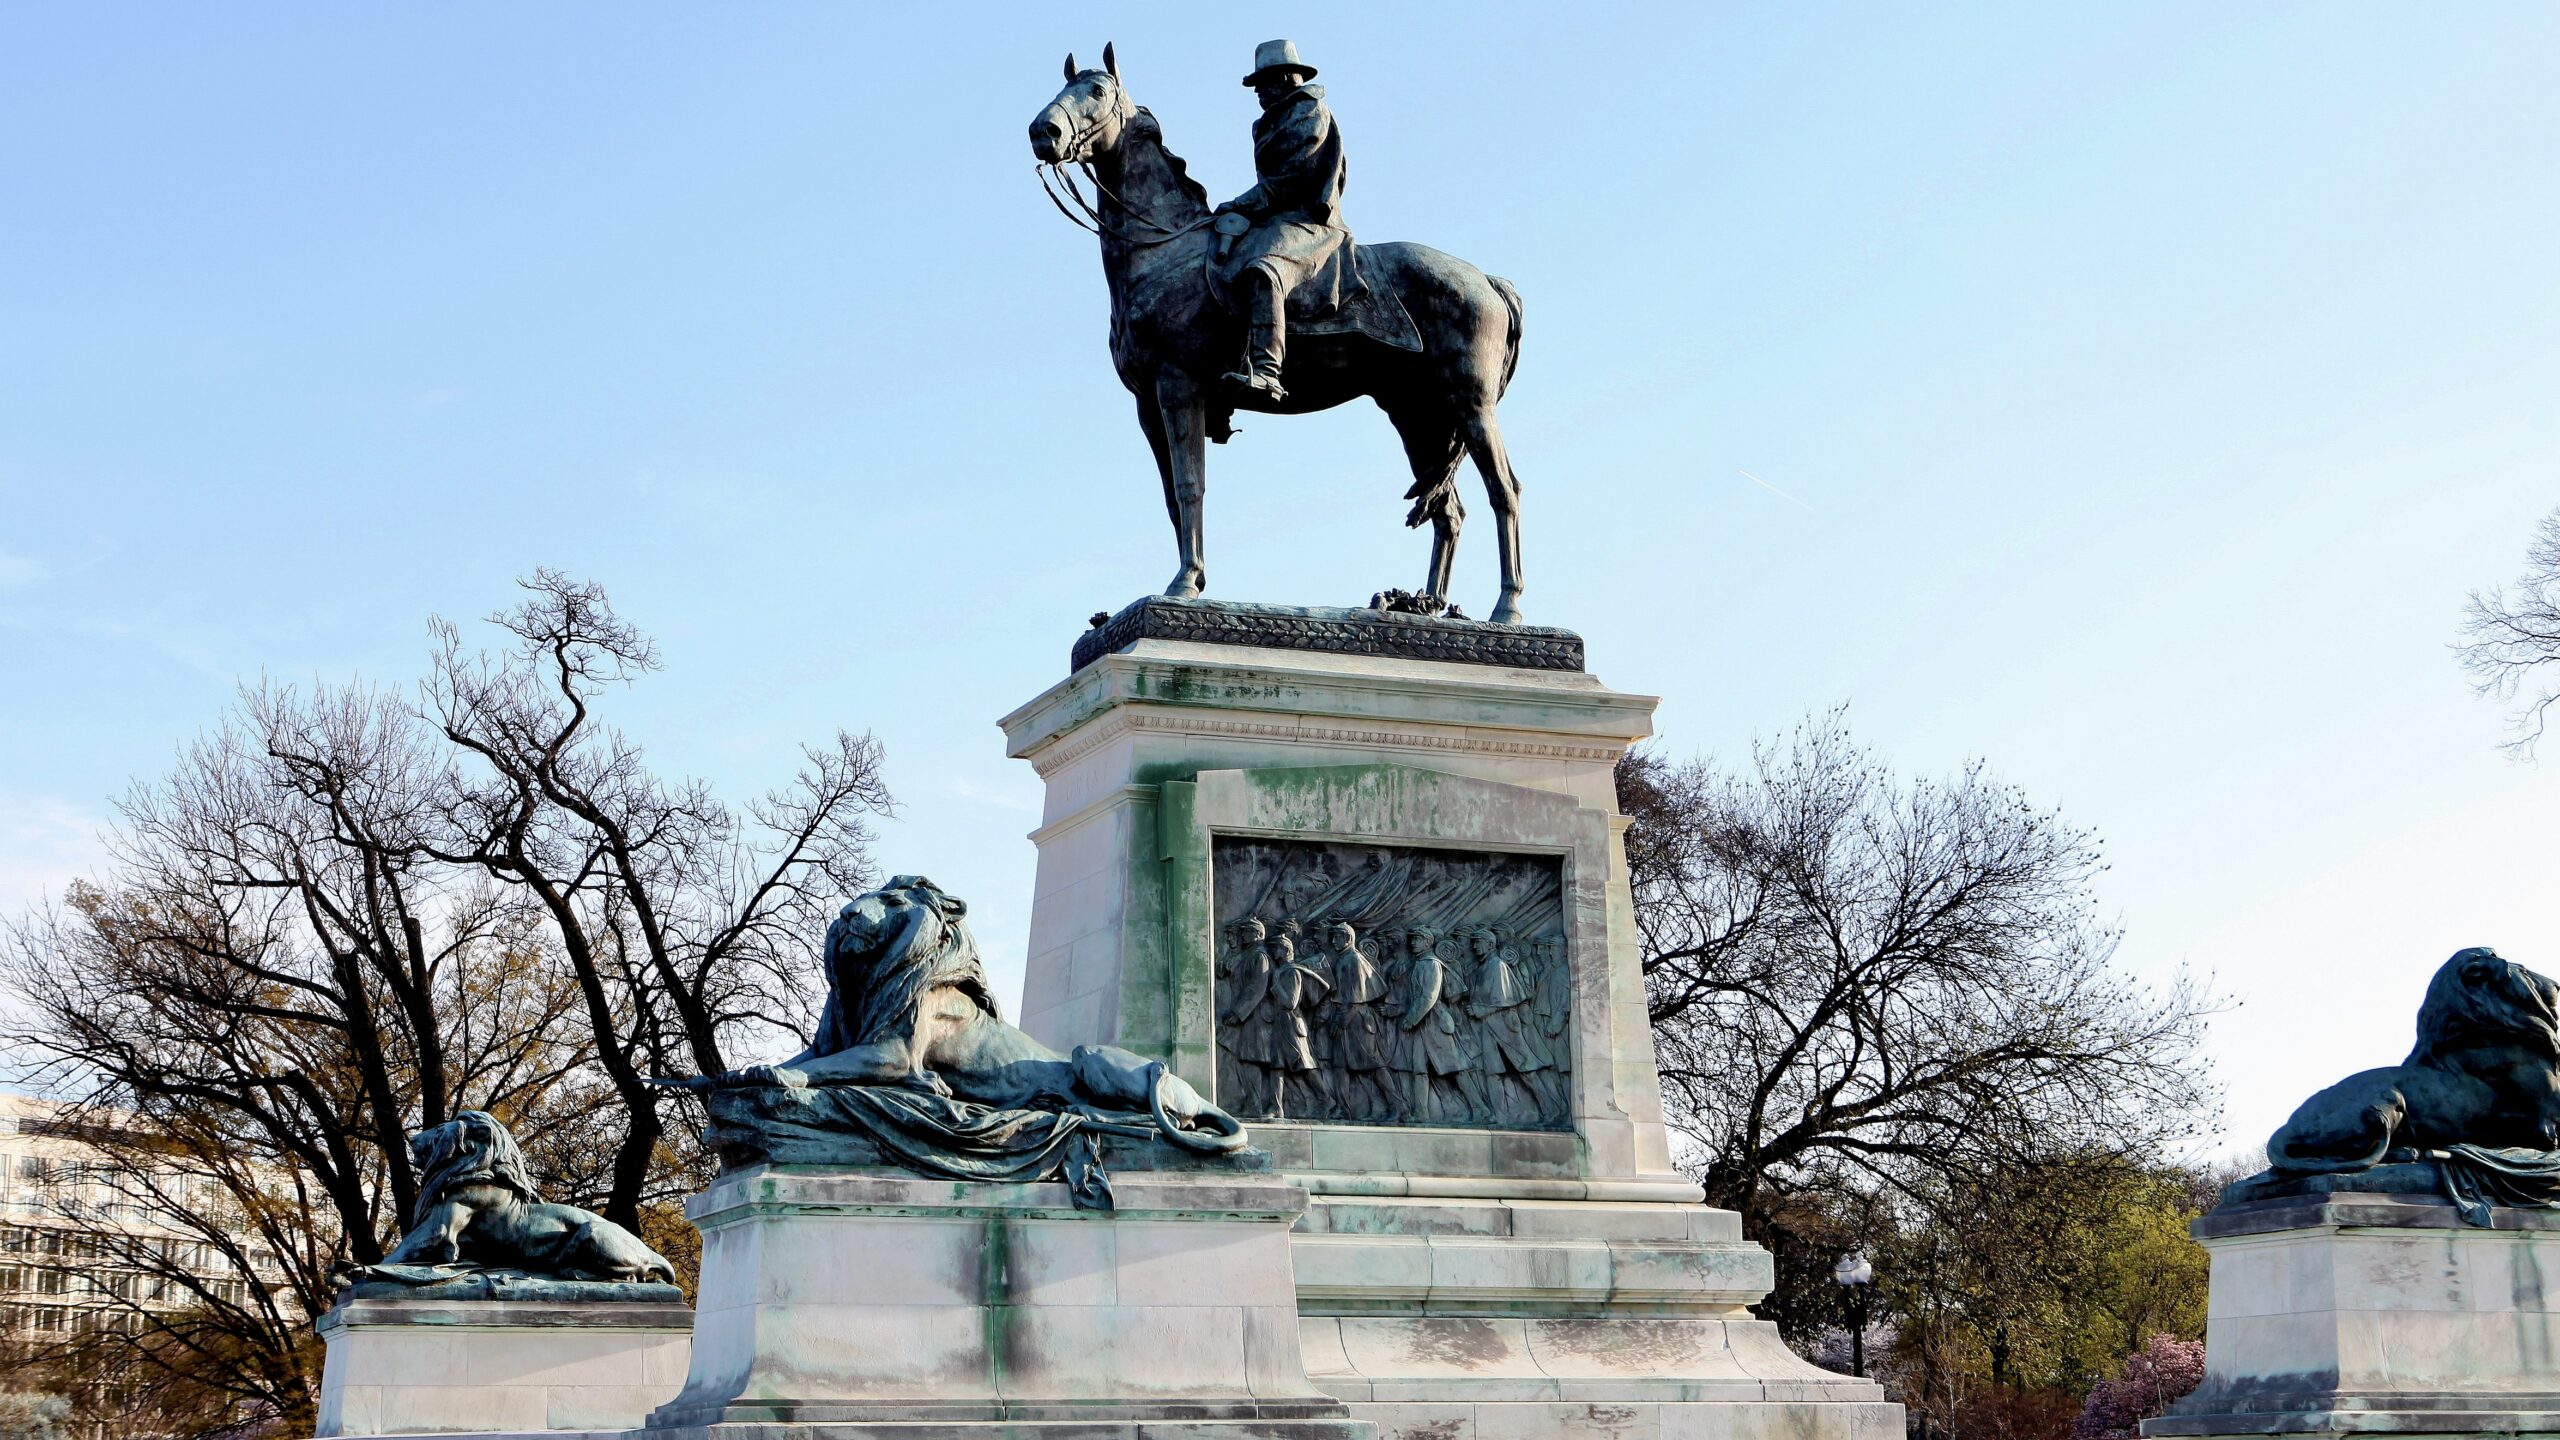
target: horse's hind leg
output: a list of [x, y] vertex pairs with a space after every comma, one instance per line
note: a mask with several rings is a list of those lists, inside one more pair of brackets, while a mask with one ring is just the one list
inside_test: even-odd
[[1406, 496], [1415, 502], [1405, 522], [1412, 527], [1428, 519], [1433, 527], [1433, 539], [1424, 593], [1444, 599], [1449, 596], [1457, 541], [1465, 514], [1455, 484], [1455, 473], [1467, 450], [1456, 427], [1444, 414], [1406, 413], [1389, 412], [1403, 442], [1415, 481]]
[[1518, 522], [1519, 488], [1506, 454], [1491, 403], [1487, 403], [1466, 418], [1462, 426], [1464, 441], [1484, 479], [1495, 518], [1501, 577], [1501, 597], [1488, 619], [1495, 623], [1512, 624], [1524, 623], [1519, 601], [1523, 588]]

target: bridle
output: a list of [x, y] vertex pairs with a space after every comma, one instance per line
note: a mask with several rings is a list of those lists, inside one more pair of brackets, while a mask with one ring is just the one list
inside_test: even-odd
[[[1079, 229], [1135, 247], [1159, 246], [1212, 223], [1214, 214], [1171, 228], [1149, 217], [1101, 181], [1092, 159], [1054, 162], [1035, 162], [1035, 170], [1052, 205]], [[1125, 217], [1154, 234], [1139, 236], [1113, 224], [1096, 200], [1088, 200], [1077, 187], [1067, 167], [1079, 167], [1098, 195], [1114, 202]], [[1113, 113], [1123, 132], [1142, 110], [1129, 100], [1126, 90], [1115, 82], [1110, 89], [1115, 101]], [[1070, 110], [1065, 112], [1078, 126], [1068, 136], [1061, 152], [1070, 155], [1080, 153], [1099, 122], [1085, 122]]]

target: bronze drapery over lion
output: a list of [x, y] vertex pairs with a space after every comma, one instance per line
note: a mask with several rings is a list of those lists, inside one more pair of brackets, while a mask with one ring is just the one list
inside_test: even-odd
[[2401, 1064], [2357, 1072], [2313, 1095], [2269, 1138], [2269, 1170], [2231, 1186], [2226, 1204], [2314, 1189], [2413, 1189], [2424, 1169], [2472, 1223], [2487, 1224], [2490, 1205], [2560, 1206], [2560, 984], [2481, 946], [2456, 952], [2434, 972], [2418, 1015], [2414, 1048]]

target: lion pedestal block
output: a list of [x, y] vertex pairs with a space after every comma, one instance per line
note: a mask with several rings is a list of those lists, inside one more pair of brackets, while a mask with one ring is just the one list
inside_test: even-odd
[[651, 1409], [676, 1395], [686, 1376], [694, 1316], [682, 1303], [514, 1298], [469, 1301], [350, 1297], [323, 1314], [316, 1326], [326, 1345], [317, 1437], [618, 1429], [638, 1425]]
[[1020, 1440], [1051, 1431], [1081, 1439], [1371, 1440], [1372, 1431], [1309, 1382], [1301, 1357], [1289, 1257], [1289, 1227], [1306, 1205], [1303, 1193], [1266, 1172], [1219, 1170], [1114, 1173], [1112, 1210], [1075, 1209], [1065, 1183], [951, 1182], [885, 1170], [758, 1166], [723, 1176], [687, 1207], [705, 1237], [696, 1341], [684, 1390], [648, 1420], [649, 1440], [956, 1440], [997, 1433]]
[[[1156, 1056], [1249, 1125], [1254, 1144], [1312, 1198], [1291, 1243], [1301, 1341], [1310, 1376], [1389, 1440], [1675, 1440], [1782, 1435], [1808, 1440], [1899, 1440], [1904, 1414], [1875, 1384], [1811, 1366], [1746, 1309], [1772, 1287], [1771, 1258], [1671, 1164], [1614, 788], [1615, 762], [1649, 732], [1653, 698], [1613, 691], [1583, 670], [1582, 642], [1569, 632], [1353, 611], [1150, 599], [1123, 610], [1076, 645], [1072, 673], [1002, 721], [1010, 754], [1030, 762], [1047, 785], [1025, 984], [1024, 1028], [1053, 1044], [1114, 1043]], [[1266, 1077], [1303, 1037], [1316, 1071], [1294, 1070], [1275, 1108]], [[1424, 994], [1462, 994], [1440, 1017], [1409, 1025]]]
[[2560, 1434], [2560, 1212], [2496, 1207], [2490, 1228], [2466, 1225], [2441, 1195], [2340, 1192], [2264, 1198], [2220, 1207], [2197, 1221], [2193, 1231], [2211, 1253], [2207, 1372], [2199, 1390], [2142, 1429], [2150, 1437], [2305, 1435], [2439, 1436]]

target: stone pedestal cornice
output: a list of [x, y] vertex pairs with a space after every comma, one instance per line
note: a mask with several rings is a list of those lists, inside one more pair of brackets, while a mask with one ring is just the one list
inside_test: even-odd
[[1394, 612], [1373, 608], [1287, 606], [1151, 596], [1133, 602], [1076, 640], [1070, 670], [1079, 670], [1099, 659], [1145, 639], [1544, 670], [1582, 671], [1584, 663], [1583, 640], [1570, 630]]

